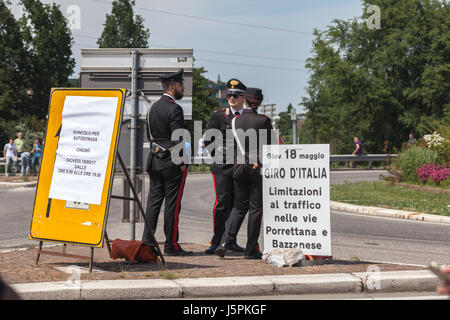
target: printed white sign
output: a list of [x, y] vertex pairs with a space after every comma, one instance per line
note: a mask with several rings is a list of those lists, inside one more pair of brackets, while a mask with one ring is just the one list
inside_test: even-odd
[[263, 220], [264, 250], [271, 251], [277, 248], [300, 248], [304, 254], [310, 255], [331, 256], [330, 223], [329, 169], [329, 145], [312, 144], [310, 145], [267, 145], [263, 147]]
[[100, 205], [108, 158], [110, 150], [112, 134], [115, 121], [118, 97], [111, 97], [66, 96], [62, 114], [62, 122], [51, 184], [49, 198], [94, 204]]

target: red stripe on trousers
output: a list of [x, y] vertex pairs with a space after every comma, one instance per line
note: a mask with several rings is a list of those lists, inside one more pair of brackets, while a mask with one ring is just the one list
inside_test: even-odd
[[215, 227], [215, 223], [216, 209], [218, 202], [217, 198], [217, 194], [215, 180], [215, 175], [216, 174], [212, 173], [213, 179], [213, 183], [215, 195], [215, 203], [213, 209], [213, 232], [214, 234]]
[[186, 168], [183, 174], [179, 189], [177, 198], [177, 202], [175, 210], [175, 214], [173, 234], [173, 244], [175, 248], [175, 250], [179, 250], [179, 246], [176, 239], [177, 238], [178, 230], [179, 210], [184, 188], [184, 185], [188, 169]]

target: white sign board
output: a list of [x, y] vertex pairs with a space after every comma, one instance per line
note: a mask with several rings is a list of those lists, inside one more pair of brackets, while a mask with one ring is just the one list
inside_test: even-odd
[[115, 121], [118, 97], [67, 96], [64, 105], [62, 113], [62, 122], [51, 184], [49, 194], [49, 198], [100, 205], [108, 158], [110, 152], [111, 140]]
[[329, 144], [312, 144], [310, 145], [268, 145], [264, 146], [262, 155], [263, 163], [263, 220], [264, 250], [269, 252], [277, 248], [298, 248], [308, 255], [331, 256], [330, 223], [329, 168]]

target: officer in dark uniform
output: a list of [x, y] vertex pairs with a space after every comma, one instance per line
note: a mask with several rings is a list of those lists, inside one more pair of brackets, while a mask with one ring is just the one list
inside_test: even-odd
[[[213, 163], [210, 168], [212, 173], [215, 196], [215, 203], [213, 209], [213, 228], [214, 234], [212, 238], [210, 248], [205, 251], [206, 254], [214, 254], [220, 243], [225, 227], [225, 223], [232, 209], [234, 200], [235, 193], [232, 174], [233, 163], [227, 163], [227, 154], [234, 156], [234, 149], [229, 150], [226, 146], [234, 145], [234, 141], [227, 143], [227, 130], [231, 130], [231, 122], [234, 116], [238, 116], [242, 113], [244, 104], [244, 95], [246, 87], [239, 79], [231, 79], [226, 83], [228, 90], [227, 97], [229, 106], [214, 113], [208, 125], [207, 129], [217, 129], [221, 131], [223, 139], [223, 146], [214, 145], [214, 152], [210, 155], [214, 158], [223, 155], [223, 164]], [[237, 245], [236, 237], [227, 244], [227, 248], [236, 252], [244, 252], [244, 248]], [[214, 142], [212, 141], [205, 141], [205, 147]]]
[[[260, 233], [262, 214], [262, 184], [261, 165], [259, 154], [263, 144], [271, 144], [272, 125], [270, 118], [257, 113], [257, 109], [261, 104], [263, 97], [261, 89], [255, 88], [247, 88], [245, 95], [245, 102], [247, 106], [242, 113], [235, 121], [235, 129], [242, 129], [244, 132], [250, 129], [254, 129], [257, 135], [257, 145], [250, 145], [250, 143], [244, 143], [244, 137], [240, 137], [241, 144], [250, 160], [249, 165], [253, 171], [242, 180], [234, 180], [235, 197], [234, 202], [234, 206], [226, 223], [226, 227], [220, 245], [214, 253], [223, 258], [228, 248], [226, 247], [230, 240], [235, 238], [244, 219], [247, 212], [249, 213], [247, 235], [247, 244], [245, 250], [245, 259], [261, 259], [261, 254], [258, 243], [258, 238]], [[260, 139], [261, 130], [266, 130], [267, 140]], [[236, 152], [240, 152], [239, 148]]]
[[[184, 129], [184, 118], [183, 109], [175, 101], [183, 98], [184, 93], [183, 76], [183, 68], [176, 72], [160, 76], [164, 93], [158, 101], [153, 104], [147, 114], [147, 131], [151, 145], [151, 148], [146, 168], [150, 178], [150, 185], [146, 213], [151, 229], [155, 233], [162, 203], [165, 198], [164, 223], [164, 231], [165, 235], [164, 254], [170, 256], [179, 256], [192, 255], [193, 251], [186, 251], [182, 249], [178, 242], [179, 215], [187, 171], [186, 165], [176, 165], [172, 162], [171, 153], [173, 147], [183, 141], [171, 141], [172, 132], [177, 129]], [[146, 242], [150, 241], [148, 230], [145, 225], [142, 241]]]

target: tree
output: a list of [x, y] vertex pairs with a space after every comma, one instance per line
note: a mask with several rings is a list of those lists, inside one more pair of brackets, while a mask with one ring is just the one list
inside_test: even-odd
[[72, 41], [71, 33], [65, 18], [56, 4], [43, 4], [39, 1], [31, 0], [20, 0], [24, 7], [24, 14], [20, 20], [23, 38], [27, 49], [30, 54], [30, 58], [27, 71], [25, 74], [29, 84], [28, 90], [29, 94], [29, 99], [25, 114], [30, 115], [34, 115], [41, 119], [47, 115], [50, 91], [52, 87], [61, 87], [66, 85], [69, 77], [73, 72], [75, 64], [75, 60], [71, 57], [72, 53], [71, 49]]
[[197, 68], [193, 68], [193, 75], [192, 98], [192, 121], [187, 121], [186, 128], [190, 131], [192, 139], [194, 136], [194, 121], [201, 121], [202, 125], [202, 129], [205, 130], [214, 111], [220, 109], [220, 105], [217, 99], [213, 97], [211, 97], [209, 92], [207, 89], [208, 79], [202, 75], [207, 71], [202, 67]]
[[139, 15], [134, 16], [133, 9], [135, 2], [134, 0], [114, 0], [112, 3], [112, 9], [111, 14], [106, 14], [106, 20], [104, 24], [104, 29], [101, 36], [97, 42], [100, 48], [148, 48], [148, 39], [150, 35], [149, 29], [144, 29], [144, 19]]
[[193, 120], [202, 122], [203, 128], [207, 128], [206, 127], [211, 117], [212, 113], [220, 108], [217, 98], [211, 97], [209, 92], [206, 88], [209, 80], [202, 75], [207, 71], [202, 67], [199, 68], [193, 68], [193, 96], [192, 100], [193, 110]]
[[[363, 0], [363, 12], [361, 20], [356, 19], [348, 21], [335, 20], [332, 26], [321, 32], [316, 29], [313, 44], [313, 56], [307, 60], [306, 67], [311, 70], [311, 76], [308, 82], [307, 96], [302, 98], [302, 103], [306, 110], [304, 129], [309, 131], [312, 141], [318, 143], [333, 143], [339, 153], [350, 153], [354, 136], [358, 136], [364, 143], [365, 151], [377, 153], [381, 151], [386, 140], [399, 148], [411, 132], [417, 132], [417, 128], [429, 117], [436, 119], [445, 119], [450, 124], [450, 84], [446, 79], [450, 79], [450, 19], [450, 6], [446, 1], [426, 0], [397, 1], [393, 0]], [[381, 29], [368, 29], [366, 22], [371, 14], [366, 12], [369, 5], [378, 5], [381, 10]]]
[[2, 116], [0, 119], [0, 141], [5, 141], [14, 133], [14, 120], [18, 119], [24, 112], [24, 103], [26, 99], [26, 88], [25, 65], [27, 64], [28, 54], [24, 47], [23, 41], [19, 25], [10, 11], [6, 4], [11, 3], [0, 0], [0, 112]]
[[281, 112], [279, 113], [279, 117], [276, 121], [276, 127], [279, 131], [284, 143], [287, 144], [292, 144], [293, 139], [292, 138], [293, 131], [292, 126], [291, 113], [291, 109], [294, 108], [292, 104], [290, 102], [287, 108], [287, 111]]

